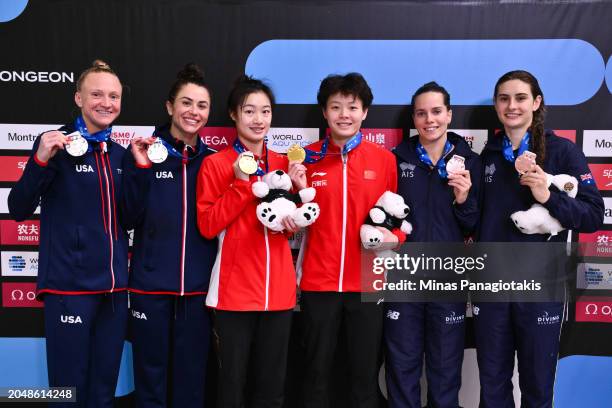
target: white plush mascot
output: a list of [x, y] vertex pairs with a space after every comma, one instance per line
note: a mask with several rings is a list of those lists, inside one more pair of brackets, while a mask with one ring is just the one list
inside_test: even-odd
[[[511, 218], [517, 228], [522, 232], [526, 234], [550, 234], [551, 237], [556, 235], [565, 229], [558, 220], [551, 216], [548, 210], [540, 204], [533, 204], [527, 211], [518, 211], [512, 214]], [[553, 185], [561, 192], [565, 192], [570, 198], [575, 198], [578, 190], [578, 182], [575, 177], [565, 174], [554, 175], [547, 174], [548, 187]]]
[[412, 225], [404, 219], [409, 215], [410, 209], [405, 203], [403, 197], [387, 190], [377, 201], [375, 205], [369, 212], [368, 217], [360, 229], [360, 236], [362, 244], [366, 249], [373, 249], [380, 248], [383, 243], [383, 233], [376, 228], [377, 226], [386, 228], [390, 231], [396, 228], [409, 235], [412, 231]]
[[[320, 214], [320, 210], [318, 204], [312, 202], [316, 194], [316, 190], [311, 187], [300, 190], [297, 194], [289, 193], [292, 185], [289, 175], [281, 170], [277, 170], [268, 173], [263, 176], [261, 181], [253, 183], [252, 188], [253, 194], [262, 199], [260, 204], [256, 208], [257, 217], [263, 225], [272, 230], [279, 232], [285, 230], [281, 220], [290, 215], [298, 227], [306, 227], [314, 223]], [[301, 203], [305, 203], [300, 207], [296, 206]]]

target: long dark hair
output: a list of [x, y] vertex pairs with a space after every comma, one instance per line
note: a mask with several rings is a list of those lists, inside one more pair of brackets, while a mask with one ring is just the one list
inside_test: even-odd
[[499, 86], [503, 83], [512, 80], [519, 80], [529, 85], [533, 99], [541, 95], [541, 102], [539, 108], [533, 112], [533, 119], [529, 129], [531, 133], [531, 144], [530, 148], [537, 156], [536, 160], [539, 165], [543, 164], [546, 155], [544, 121], [546, 110], [543, 93], [537, 80], [531, 73], [523, 70], [514, 70], [506, 73], [499, 78], [495, 86], [494, 95], [494, 99], [496, 100], [498, 93]]

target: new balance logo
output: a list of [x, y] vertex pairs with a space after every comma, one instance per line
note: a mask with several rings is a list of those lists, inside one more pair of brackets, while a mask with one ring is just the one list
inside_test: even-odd
[[398, 320], [401, 313], [396, 311], [390, 310], [388, 311], [387, 312], [386, 317], [393, 320]]

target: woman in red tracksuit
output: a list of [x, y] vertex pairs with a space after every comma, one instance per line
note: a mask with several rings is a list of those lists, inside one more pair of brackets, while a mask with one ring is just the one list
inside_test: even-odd
[[[288, 171], [288, 158], [267, 149], [264, 138], [270, 128], [274, 97], [269, 87], [259, 80], [244, 76], [237, 80], [229, 96], [228, 105], [229, 113], [236, 126], [237, 138], [233, 145], [205, 159], [199, 173], [197, 191], [197, 207], [198, 227], [206, 238], [219, 237], [219, 247], [205, 304], [214, 309], [214, 328], [218, 342], [218, 354], [220, 366], [217, 406], [226, 408], [247, 406], [254, 407], [282, 407], [284, 395], [284, 385], [292, 312], [295, 305], [296, 279], [290, 248], [285, 235], [268, 230], [256, 218], [256, 208], [259, 202], [252, 192], [252, 184], [264, 174], [274, 170]], [[240, 158], [247, 154], [253, 154], [258, 166], [257, 172], [249, 176], [239, 166]], [[253, 394], [245, 399], [244, 392], [248, 371], [253, 374]], [[292, 232], [295, 226], [285, 221], [287, 231]]]

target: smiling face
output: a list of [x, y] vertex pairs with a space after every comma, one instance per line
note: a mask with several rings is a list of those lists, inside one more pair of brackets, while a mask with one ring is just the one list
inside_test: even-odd
[[103, 72], [94, 72], [88, 74], [83, 81], [80, 89], [75, 94], [75, 102], [80, 109], [88, 131], [94, 133], [109, 127], [118, 116], [121, 109], [122, 86], [117, 77], [111, 73]]
[[495, 99], [495, 108], [497, 115], [507, 132], [510, 130], [519, 129], [525, 131], [530, 127], [533, 119], [533, 114], [540, 106], [542, 99], [542, 95], [533, 96], [531, 88], [529, 84], [518, 79], [513, 79], [502, 83], [498, 87]]
[[270, 127], [272, 118], [272, 108], [270, 99], [264, 92], [258, 91], [249, 94], [235, 112], [230, 112], [230, 115], [236, 126], [238, 136], [247, 147], [251, 145], [258, 145], [262, 142]]
[[176, 138], [185, 141], [191, 141], [197, 133], [207, 122], [210, 110], [210, 95], [206, 88], [192, 83], [188, 83], [181, 87], [173, 102], [167, 101], [166, 104], [167, 111], [171, 118], [171, 124], [170, 133]]
[[452, 111], [445, 106], [443, 94], [438, 92], [426, 92], [417, 96], [414, 101], [413, 112], [413, 120], [416, 128], [419, 134], [419, 141], [423, 144], [430, 144], [441, 140], [445, 141], [448, 128], [452, 118]]
[[340, 93], [336, 93], [329, 97], [325, 108], [323, 114], [327, 122], [331, 132], [332, 139], [337, 142], [344, 143], [353, 136], [360, 130], [363, 121], [367, 116], [368, 110], [363, 108], [363, 104], [360, 98], [352, 95], [344, 95]]

